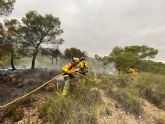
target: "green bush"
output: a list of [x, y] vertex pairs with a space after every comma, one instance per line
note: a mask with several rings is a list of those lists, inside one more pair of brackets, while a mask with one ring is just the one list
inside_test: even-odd
[[86, 84], [82, 83], [79, 84], [78, 88], [74, 90], [72, 97], [76, 100], [77, 100], [87, 107], [99, 104], [101, 100], [100, 96], [99, 95], [98, 88], [94, 86], [96, 85], [91, 83], [93, 82], [86, 82]]
[[107, 93], [107, 95], [111, 97], [112, 98], [117, 101], [117, 102], [120, 106], [122, 108], [127, 112], [132, 113], [135, 115], [139, 115], [143, 112], [141, 102], [139, 97], [137, 93], [136, 95], [136, 90], [134, 84], [134, 79], [132, 78], [127, 74], [120, 74], [122, 75], [114, 76], [105, 76], [99, 79], [101, 80], [99, 86], [100, 87]]
[[104, 75], [106, 76], [99, 77], [98, 82], [98, 87], [99, 87], [105, 91], [109, 90], [110, 88], [114, 87], [115, 83], [113, 82], [117, 79], [116, 78], [115, 76], [108, 76]]
[[[128, 99], [129, 101], [124, 100], [127, 102], [132, 101], [132, 102], [136, 101], [136, 100], [131, 99], [130, 100], [131, 96], [136, 98], [134, 99], [139, 99], [137, 98], [139, 97], [143, 97], [145, 98], [152, 103], [159, 107], [164, 109], [165, 111], [165, 79], [164, 75], [159, 74], [147, 73], [141, 73], [135, 77], [131, 77], [128, 75], [122, 75], [111, 77], [111, 79], [110, 79], [106, 77], [102, 78], [102, 82], [105, 84], [102, 84], [106, 90], [111, 92], [113, 94], [111, 94], [114, 99], [117, 99], [118, 102], [121, 103], [122, 99], [124, 99]], [[118, 90], [114, 92], [112, 92], [115, 88], [116, 86]], [[113, 95], [118, 95], [115, 97], [113, 97]], [[124, 94], [131, 94], [129, 95], [125, 95]], [[136, 112], [134, 113], [138, 113], [140, 112]], [[124, 106], [128, 109], [125, 105]], [[119, 97], [119, 101], [118, 98], [118, 96]], [[137, 100], [138, 103], [139, 100]], [[132, 111], [131, 109], [130, 111]], [[125, 93], [126, 92], [128, 93]]]
[[109, 95], [118, 102], [121, 106], [126, 112], [133, 113], [135, 115], [140, 115], [142, 112], [143, 111], [141, 103], [139, 97], [137, 97], [133, 94], [130, 93], [130, 91], [129, 93], [127, 89], [123, 89], [119, 88], [115, 87], [117, 88], [113, 88], [109, 91]]
[[80, 83], [73, 91], [68, 97], [64, 97], [56, 94], [51, 95], [41, 107], [39, 107], [39, 118], [41, 118], [42, 119], [44, 123], [55, 124], [96, 124], [96, 120], [95, 115], [96, 106], [99, 105], [100, 99], [100, 98], [99, 94], [97, 90], [90, 90], [91, 88], [95, 86], [95, 84], [86, 84], [78, 82]]
[[91, 111], [85, 108], [85, 107], [81, 102], [77, 101], [73, 98], [71, 96], [66, 98], [59, 96], [60, 97], [56, 97], [48, 98], [50, 99], [39, 108], [39, 118], [41, 118], [45, 123], [47, 122], [51, 124], [66, 124], [64, 123], [73, 124], [95, 124], [96, 122], [95, 118], [95, 114]]
[[146, 98], [148, 100], [152, 103], [159, 107], [163, 108], [165, 111], [165, 89], [164, 91], [165, 87], [165, 79], [164, 75], [148, 73], [143, 73], [140, 75], [139, 76], [136, 81], [136, 87], [139, 91], [139, 95]]
[[115, 82], [117, 86], [123, 88], [129, 85], [131, 79], [130, 75], [126, 74], [121, 74], [123, 75], [119, 75], [114, 81], [114, 84]]
[[39, 110], [39, 116], [41, 119], [42, 117], [45, 122], [53, 123], [51, 124], [56, 123], [58, 124], [63, 123], [71, 117], [71, 114], [74, 108], [74, 107], [78, 106], [72, 101], [70, 100], [72, 99], [67, 98], [59, 97], [55, 99], [52, 98], [48, 100], [49, 101], [45, 103]]

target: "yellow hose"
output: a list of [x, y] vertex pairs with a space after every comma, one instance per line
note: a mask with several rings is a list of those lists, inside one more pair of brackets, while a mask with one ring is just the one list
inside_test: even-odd
[[[63, 75], [65, 73], [62, 73], [56, 76], [50, 80], [46, 82], [40, 86], [31, 91], [20, 97], [16, 98], [16, 99], [1, 106], [0, 105], [0, 109], [1, 109], [16, 102], [24, 98], [37, 91], [52, 81], [59, 77]], [[94, 70], [94, 72], [95, 78], [93, 79], [91, 79], [77, 72], [75, 73], [90, 81], [96, 81], [96, 74]]]
[[27, 96], [28, 96], [33, 93], [37, 91], [52, 81], [59, 77], [63, 75], [63, 73], [60, 74], [56, 76], [50, 80], [46, 82], [40, 86], [33, 90], [28, 93], [27, 93], [24, 95], [20, 97], [16, 98], [16, 99], [1, 106], [0, 105], [0, 109], [12, 104], [18, 101], [19, 100], [20, 100], [26, 97]]
[[91, 79], [77, 72], [74, 72], [77, 74], [88, 80], [93, 82], [97, 80], [96, 77], [97, 77], [95, 71], [93, 71], [95, 76], [95, 78], [93, 79]]

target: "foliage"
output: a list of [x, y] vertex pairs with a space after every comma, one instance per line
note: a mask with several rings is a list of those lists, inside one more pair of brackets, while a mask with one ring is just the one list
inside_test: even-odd
[[83, 56], [86, 56], [86, 53], [77, 48], [67, 48], [66, 50], [65, 48], [64, 55], [65, 57], [69, 59], [71, 59], [73, 57], [79, 57], [79, 58]]
[[133, 113], [136, 115], [138, 115], [142, 112], [143, 112], [141, 105], [142, 104], [140, 98], [141, 97], [145, 98], [146, 99], [158, 107], [165, 109], [165, 85], [165, 78], [163, 74], [147, 73], [140, 73], [137, 77], [133, 77], [128, 75], [129, 74], [121, 74], [117, 76], [106, 76], [100, 77], [101, 82], [99, 85], [100, 88], [104, 89], [104, 90], [107, 94], [108, 95], [117, 101], [117, 102], [120, 106], [121, 107], [125, 109], [125, 111]]
[[96, 60], [100, 60], [99, 61], [103, 59], [98, 55], [96, 53], [94, 57]]
[[98, 58], [101, 61], [105, 63], [106, 64], [110, 62], [114, 62], [115, 64], [116, 69], [120, 72], [122, 71], [123, 72], [127, 72], [128, 67], [133, 66], [131, 65], [136, 65], [145, 59], [152, 58], [154, 58], [158, 52], [158, 50], [143, 45], [144, 46], [133, 45], [135, 46], [127, 46], [123, 48], [119, 47], [114, 47], [112, 51], [109, 55], [110, 56], [105, 56], [102, 58], [101, 58], [97, 56], [94, 57]]
[[140, 74], [138, 78], [137, 78], [135, 82], [136, 86], [135, 88], [138, 89], [139, 92], [138, 92], [140, 96], [142, 96], [149, 100], [152, 103], [159, 107], [164, 109], [165, 111], [165, 89], [164, 91], [165, 87], [165, 79], [164, 75], [160, 74], [150, 73], [144, 73]]
[[141, 114], [143, 110], [141, 104], [140, 99], [141, 98], [137, 97], [126, 90], [124, 89], [116, 88], [112, 88], [109, 93], [109, 95], [113, 98], [124, 108], [126, 112], [128, 112], [132, 113], [136, 115], [140, 115]]
[[109, 57], [108, 56], [104, 56], [103, 58], [96, 54], [94, 57], [95, 59], [103, 63], [103, 65], [107, 65], [109, 62]]
[[[96, 114], [94, 110], [96, 108], [100, 101], [100, 97], [99, 96], [98, 91], [90, 91], [91, 87], [93, 87], [96, 85], [89, 82], [85, 83], [87, 84], [80, 84], [80, 87], [79, 85], [74, 89], [75, 91], [67, 97], [60, 96], [56, 94], [52, 94], [48, 99], [39, 109], [39, 116], [43, 121], [44, 122], [52, 124], [58, 123], [63, 124], [67, 123], [70, 124], [96, 124], [96, 120], [95, 115]], [[83, 82], [78, 82], [81, 83]]]
[[31, 11], [27, 13], [26, 13], [25, 17], [22, 18], [22, 23], [23, 23], [18, 31], [20, 36], [22, 37], [22, 41], [25, 41], [22, 43], [22, 47], [25, 48], [25, 47], [29, 48], [32, 52], [33, 50], [32, 54], [33, 58], [32, 59], [32, 63], [31, 68], [34, 69], [35, 67], [35, 60], [37, 56], [39, 50], [42, 44], [51, 44], [51, 45], [56, 43], [57, 41], [56, 37], [62, 33], [64, 31], [59, 27], [61, 26], [61, 22], [60, 22], [59, 18], [52, 16], [54, 15], [50, 15], [46, 14], [47, 15], [43, 16], [39, 14], [35, 11]]
[[7, 108], [6, 107], [2, 115], [0, 115], [0, 119], [2, 123], [6, 121], [4, 120], [12, 120], [12, 122], [17, 122], [22, 119], [24, 115], [23, 110], [22, 108], [18, 108], [18, 106], [17, 105], [13, 105], [11, 106]]
[[43, 48], [41, 50], [41, 54], [48, 57], [48, 59], [49, 57], [53, 65], [53, 59], [56, 59], [56, 65], [57, 63], [57, 57], [61, 55], [61, 52], [57, 49], [45, 48], [47, 49]]
[[4, 54], [5, 56], [5, 50], [4, 52], [3, 48], [4, 40], [3, 42], [4, 36], [4, 28], [2, 23], [0, 23], [0, 59]]
[[132, 82], [131, 78], [127, 75], [124, 75], [122, 74], [118, 76], [104, 76], [100, 78], [101, 80], [99, 86], [100, 88], [104, 89], [104, 90], [108, 96], [114, 99], [118, 103], [119, 107], [123, 109], [127, 112], [131, 113], [137, 116], [138, 115], [140, 115], [143, 111], [141, 102], [140, 98], [136, 93], [131, 90], [133, 89], [129, 87]]
[[4, 26], [1, 22], [0, 31], [0, 48], [2, 52], [0, 56], [6, 55], [10, 55], [11, 57], [11, 65], [13, 70], [15, 69], [14, 64], [14, 58], [19, 56], [18, 55], [17, 53], [20, 45], [19, 46], [19, 42], [20, 44], [18, 36], [16, 35], [16, 31], [19, 27], [20, 23], [19, 21], [15, 19], [10, 19], [12, 20], [5, 20], [4, 22]]
[[142, 60], [144, 61], [140, 61], [137, 65], [137, 69], [138, 67], [139, 71], [148, 72], [159, 74], [165, 74], [165, 70], [164, 72], [165, 68], [165, 64], [160, 62], [156, 62], [149, 60]]
[[0, 16], [4, 15], [8, 15], [12, 12], [14, 3], [15, 3], [15, 0], [0, 0]]
[[111, 58], [112, 60], [115, 64], [115, 68], [116, 67], [118, 71], [126, 71], [129, 66], [134, 65], [138, 62], [138, 57], [134, 55], [131, 54], [133, 53], [128, 52], [124, 52], [116, 56], [111, 56], [110, 60]]
[[153, 48], [151, 48], [149, 47], [144, 45], [140, 46], [134, 45], [136, 46], [127, 46], [124, 48], [125, 52], [130, 52], [137, 56], [139, 59], [151, 58], [155, 58], [156, 54], [157, 55], [158, 52], [159, 51]]
[[[10, 58], [12, 68], [15, 69], [14, 62], [14, 58], [19, 57], [21, 57], [17, 55], [27, 56], [25, 57], [31, 57], [32, 55], [32, 59], [31, 68], [34, 69], [35, 67], [35, 61], [39, 51], [41, 47], [45, 46], [45, 45], [49, 47], [58, 49], [60, 44], [61, 45], [64, 41], [64, 40], [60, 38], [57, 38], [63, 31], [60, 26], [61, 26], [61, 23], [58, 17], [53, 17], [55, 16], [48, 14], [44, 15], [44, 16], [39, 14], [35, 11], [31, 11], [27, 13], [26, 13], [25, 17], [23, 17], [21, 21], [14, 19], [9, 20], [5, 20], [4, 23], [0, 23], [0, 58], [7, 55], [7, 56], [11, 56], [11, 60]], [[56, 50], [53, 54], [57, 62], [57, 58], [56, 56], [60, 54], [59, 51]]]

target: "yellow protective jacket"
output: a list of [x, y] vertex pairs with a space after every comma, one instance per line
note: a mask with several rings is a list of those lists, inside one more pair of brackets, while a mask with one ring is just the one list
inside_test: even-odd
[[73, 67], [72, 63], [69, 63], [65, 65], [62, 69], [65, 73], [69, 74], [73, 74], [75, 71], [75, 67]]
[[138, 73], [137, 69], [130, 68], [129, 70], [131, 74], [132, 73], [135, 77]]
[[80, 69], [87, 68], [88, 68], [88, 63], [87, 62], [83, 60], [84, 61], [80, 61], [78, 65], [78, 66]]

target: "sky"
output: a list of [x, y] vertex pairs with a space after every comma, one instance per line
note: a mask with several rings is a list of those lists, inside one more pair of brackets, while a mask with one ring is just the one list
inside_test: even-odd
[[16, 0], [14, 10], [10, 16], [2, 18], [15, 18], [20, 19], [30, 10], [36, 10], [40, 14], [51, 14], [55, 16], [60, 18], [62, 29], [63, 27], [64, 32], [61, 37], [63, 38], [65, 42], [61, 47], [62, 51], [66, 48], [75, 47], [87, 52], [89, 56], [93, 56], [97, 54], [101, 56], [108, 55], [116, 45], [121, 47], [133, 45], [145, 45], [156, 48], [159, 52], [156, 58], [157, 61], [165, 61], [165, 12], [165, 0]]

